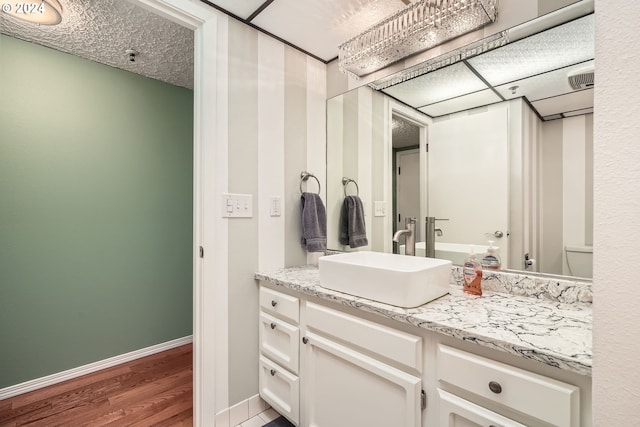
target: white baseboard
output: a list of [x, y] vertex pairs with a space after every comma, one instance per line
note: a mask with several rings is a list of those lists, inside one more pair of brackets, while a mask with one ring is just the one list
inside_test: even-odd
[[104, 369], [137, 359], [164, 351], [193, 342], [193, 335], [184, 337], [127, 353], [57, 373], [0, 389], [0, 401], [9, 398], [32, 391], [75, 378]]

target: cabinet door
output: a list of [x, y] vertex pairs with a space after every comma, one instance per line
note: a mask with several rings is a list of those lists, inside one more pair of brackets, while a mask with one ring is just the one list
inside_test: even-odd
[[306, 345], [303, 345], [303, 365], [301, 375], [301, 386], [304, 391], [301, 397], [303, 401], [303, 425], [310, 427], [351, 427], [356, 426], [379, 427], [399, 426], [408, 427], [419, 427], [421, 423], [421, 379], [318, 335], [309, 332], [305, 334]]
[[525, 427], [524, 425], [516, 422], [487, 409], [472, 403], [438, 388], [439, 402], [439, 427]]

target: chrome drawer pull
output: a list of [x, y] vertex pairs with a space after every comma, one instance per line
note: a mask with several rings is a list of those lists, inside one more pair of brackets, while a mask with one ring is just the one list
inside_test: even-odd
[[500, 394], [502, 392], [502, 388], [500, 384], [498, 382], [492, 381], [490, 382], [489, 383], [489, 388], [492, 392], [496, 394]]
[[270, 373], [272, 376], [275, 376], [276, 372], [276, 370], [272, 369], [271, 368]]
[[272, 322], [270, 325], [271, 329], [275, 329], [276, 328], [276, 324]]
[[271, 303], [272, 307], [276, 307], [278, 303], [276, 302], [278, 301], [272, 300]]

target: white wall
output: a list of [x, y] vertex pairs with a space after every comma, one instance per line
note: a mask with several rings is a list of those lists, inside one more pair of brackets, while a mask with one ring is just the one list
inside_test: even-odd
[[594, 364], [593, 372], [594, 426], [627, 426], [637, 424], [640, 393], [640, 371], [637, 366], [640, 349], [640, 293], [638, 289], [638, 266], [635, 259], [640, 247], [640, 149], [640, 122], [637, 117], [640, 113], [640, 85], [634, 84], [640, 64], [640, 56], [637, 51], [638, 41], [638, 23], [640, 19], [640, 2], [632, 0], [597, 0], [596, 5], [596, 62], [597, 82], [595, 88], [594, 149]]
[[593, 115], [589, 114], [546, 122], [542, 123], [542, 131], [539, 150], [540, 189], [539, 193], [540, 213], [540, 220], [539, 250], [536, 256], [541, 271], [557, 274], [573, 275], [569, 270], [564, 252], [564, 245], [578, 246], [592, 245], [593, 237], [593, 166], [592, 162], [593, 152]]
[[[388, 161], [390, 148], [386, 145], [383, 120], [385, 100], [383, 95], [365, 86], [329, 100], [327, 113], [329, 142], [327, 146], [327, 158], [332, 159], [327, 166], [327, 186], [328, 248], [340, 250], [353, 250], [347, 245], [341, 245], [338, 240], [338, 230], [341, 204], [344, 198], [344, 188], [341, 181], [344, 176], [356, 181], [365, 212], [365, 223], [367, 231], [368, 244], [355, 250], [384, 250], [383, 234], [383, 223], [386, 217], [374, 217], [373, 210], [375, 201], [386, 200], [387, 191], [384, 186], [384, 174], [380, 173], [385, 169], [385, 162]], [[356, 195], [356, 186], [351, 182], [346, 189], [348, 195]], [[391, 204], [387, 201], [389, 209]]]
[[[221, 277], [228, 276], [228, 286], [220, 290], [221, 301], [216, 306], [217, 355], [216, 366], [217, 384], [216, 413], [258, 393], [258, 286], [253, 277], [256, 271], [269, 271], [289, 266], [306, 264], [315, 257], [307, 255], [300, 243], [300, 173], [306, 170], [316, 175], [321, 184], [325, 183], [325, 138], [326, 65], [223, 14], [218, 13], [217, 79], [218, 97], [218, 138], [226, 141], [227, 153], [222, 153], [228, 169], [221, 191], [253, 195], [253, 219], [228, 219], [227, 269], [216, 273]], [[281, 217], [272, 217], [268, 212], [271, 197], [279, 197], [281, 201]], [[312, 179], [302, 187], [317, 192], [317, 183]], [[324, 184], [321, 196], [325, 200]]]

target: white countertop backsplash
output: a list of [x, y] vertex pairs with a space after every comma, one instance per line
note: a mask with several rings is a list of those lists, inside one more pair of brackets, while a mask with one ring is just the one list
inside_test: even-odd
[[463, 293], [461, 285], [461, 267], [453, 267], [449, 294], [416, 308], [406, 309], [327, 289], [320, 286], [318, 266], [308, 265], [282, 269], [274, 272], [256, 273], [255, 278], [278, 286], [382, 316], [394, 320], [512, 354], [558, 368], [584, 375], [591, 375], [592, 359], [592, 294], [591, 283], [556, 279], [504, 272], [483, 272], [483, 296], [474, 296]]

